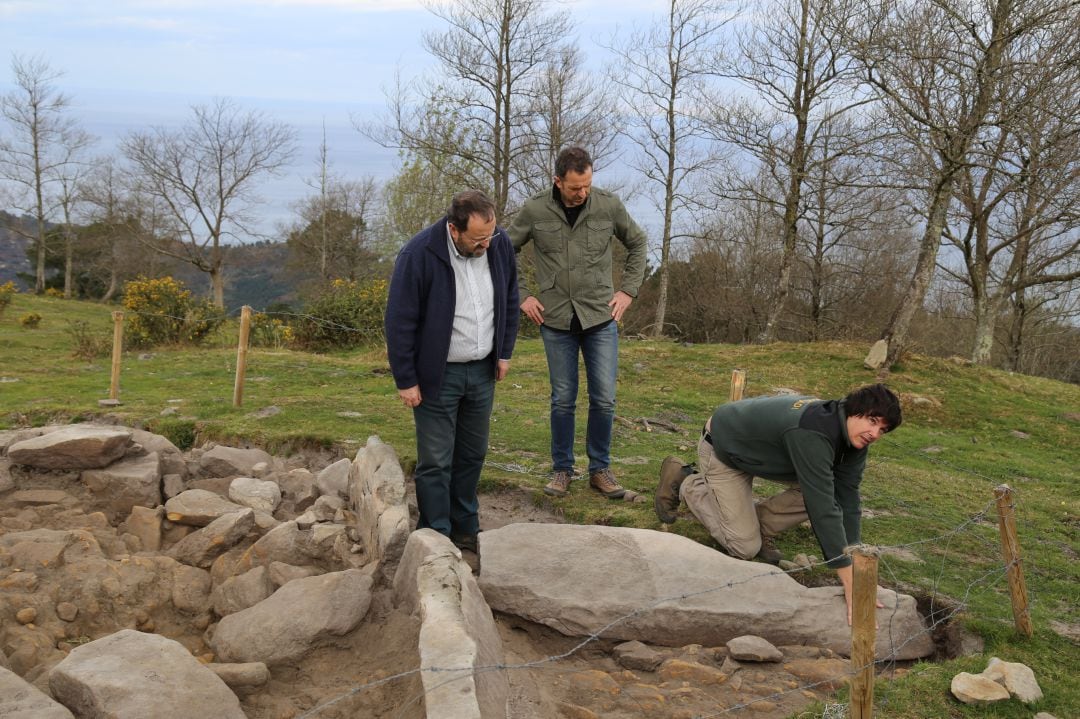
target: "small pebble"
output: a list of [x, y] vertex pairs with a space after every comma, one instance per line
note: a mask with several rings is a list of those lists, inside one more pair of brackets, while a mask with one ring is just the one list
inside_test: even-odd
[[37, 610], [31, 606], [18, 611], [16, 614], [16, 619], [20, 624], [27, 625], [35, 621], [37, 614]]

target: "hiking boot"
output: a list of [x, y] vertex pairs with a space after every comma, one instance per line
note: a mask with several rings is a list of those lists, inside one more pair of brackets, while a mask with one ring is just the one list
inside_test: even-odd
[[566, 496], [569, 492], [570, 485], [573, 478], [572, 472], [565, 470], [560, 470], [554, 472], [550, 481], [543, 489], [544, 493], [551, 496], [560, 497]]
[[604, 468], [595, 472], [590, 475], [590, 486], [604, 496], [611, 499], [618, 499], [623, 497], [626, 491], [616, 480], [613, 474], [609, 468]]
[[654, 508], [657, 516], [664, 524], [672, 524], [676, 522], [678, 509], [680, 505], [679, 489], [686, 476], [685, 468], [680, 459], [673, 456], [668, 456], [663, 460], [660, 470], [660, 477], [654, 496]]
[[773, 538], [762, 535], [761, 548], [755, 558], [764, 562], [776, 565], [783, 559], [783, 555], [776, 547], [773, 541]]

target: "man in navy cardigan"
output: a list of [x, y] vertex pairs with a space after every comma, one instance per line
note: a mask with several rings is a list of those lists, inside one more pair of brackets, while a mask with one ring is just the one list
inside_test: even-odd
[[478, 511], [477, 486], [486, 454], [495, 383], [507, 375], [519, 323], [516, 259], [506, 232], [496, 226], [494, 205], [484, 193], [470, 189], [455, 195], [446, 216], [411, 239], [398, 254], [390, 287], [385, 323], [389, 362], [401, 400], [413, 410], [417, 439], [417, 462], [414, 476], [419, 514], [418, 528], [432, 528], [449, 537], [474, 568], [478, 568]]

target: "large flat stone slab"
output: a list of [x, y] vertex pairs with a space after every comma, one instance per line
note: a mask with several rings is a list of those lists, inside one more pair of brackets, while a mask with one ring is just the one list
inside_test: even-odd
[[70, 425], [42, 435], [16, 442], [8, 447], [8, 457], [12, 462], [47, 470], [92, 469], [105, 467], [125, 455], [132, 443], [132, 432], [126, 429], [111, 429], [95, 426]]
[[181, 716], [187, 719], [245, 719], [237, 697], [218, 676], [201, 664], [179, 643], [161, 636], [126, 629], [75, 648], [51, 672], [48, 686], [55, 697], [78, 716], [88, 718]]
[[[781, 571], [768, 565], [734, 559], [682, 536], [650, 530], [594, 526], [514, 524], [480, 534], [482, 565], [480, 586], [490, 607], [544, 624], [570, 636], [599, 636], [671, 646], [696, 643], [717, 647], [736, 637], [752, 633], [778, 646], [803, 644], [823, 646], [847, 657], [851, 642], [841, 587], [806, 588]], [[881, 589], [878, 599], [886, 606], [876, 612], [879, 625], [876, 648], [878, 660], [907, 660], [929, 656], [935, 647], [912, 597]]]
[[427, 715], [447, 719], [500, 719], [506, 716], [509, 686], [505, 673], [475, 670], [504, 664], [501, 641], [491, 612], [468, 566], [448, 538], [431, 529], [421, 529], [410, 534], [394, 579], [395, 601], [421, 616], [419, 649]]

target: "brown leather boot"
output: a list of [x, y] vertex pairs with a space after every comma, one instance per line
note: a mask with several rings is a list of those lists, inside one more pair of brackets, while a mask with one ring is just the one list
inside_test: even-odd
[[599, 492], [606, 497], [612, 499], [618, 499], [623, 497], [626, 491], [615, 479], [614, 475], [608, 467], [595, 472], [590, 475], [590, 486], [595, 490]]

